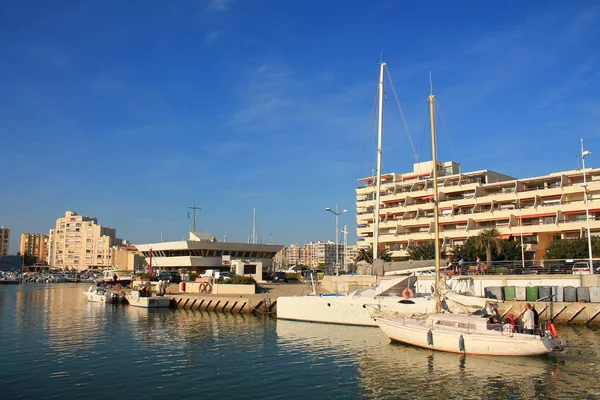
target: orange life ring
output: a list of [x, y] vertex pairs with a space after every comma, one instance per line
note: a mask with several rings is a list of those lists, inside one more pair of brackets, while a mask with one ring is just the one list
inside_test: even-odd
[[414, 296], [414, 292], [409, 288], [405, 288], [402, 293], [402, 297], [405, 299], [408, 299]]
[[553, 323], [549, 323], [548, 326], [548, 328], [551, 334], [554, 338], [557, 338], [558, 336], [558, 334]]

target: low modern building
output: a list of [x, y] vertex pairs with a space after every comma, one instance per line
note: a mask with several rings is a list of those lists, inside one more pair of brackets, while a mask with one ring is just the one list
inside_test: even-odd
[[79, 215], [72, 211], [67, 211], [63, 217], [57, 219], [55, 228], [50, 231], [49, 258], [48, 263], [55, 268], [80, 270], [110, 268], [112, 264], [112, 258], [111, 248], [116, 245], [121, 245], [123, 241], [117, 238], [115, 229], [99, 225], [96, 218]]
[[152, 254], [152, 266], [154, 271], [175, 270], [181, 269], [191, 272], [200, 273], [207, 269], [230, 270], [232, 261], [237, 260], [246, 261], [250, 263], [254, 261], [262, 263], [263, 268], [267, 270], [272, 269], [274, 256], [282, 249], [282, 245], [223, 242], [218, 242], [216, 238], [205, 232], [189, 232], [189, 240], [146, 244], [137, 244], [136, 248], [145, 256], [146, 263], [150, 264], [150, 254]]
[[[586, 205], [589, 212], [589, 218], [592, 235], [600, 233], [600, 169], [586, 169], [584, 186], [584, 170], [573, 170], [553, 173], [544, 176], [519, 179], [488, 170], [461, 173], [459, 164], [454, 162], [441, 163], [437, 164], [438, 174], [440, 240], [443, 247], [464, 244], [467, 238], [478, 235], [485, 228], [496, 228], [503, 238], [522, 239], [527, 259], [541, 259], [549, 243], [556, 239], [580, 238], [587, 235]], [[403, 174], [389, 173], [381, 177], [378, 248], [390, 250], [395, 261], [409, 260], [408, 248], [415, 243], [434, 239], [432, 161], [414, 164], [413, 172]], [[360, 179], [364, 183], [356, 189], [358, 247], [369, 247], [373, 245], [375, 197], [375, 177]]]
[[37, 258], [37, 264], [46, 264], [48, 255], [48, 246], [49, 236], [39, 233], [25, 233], [21, 235], [20, 252], [23, 255], [33, 256]]
[[0, 226], [0, 256], [8, 255], [9, 254], [10, 242], [10, 229]]

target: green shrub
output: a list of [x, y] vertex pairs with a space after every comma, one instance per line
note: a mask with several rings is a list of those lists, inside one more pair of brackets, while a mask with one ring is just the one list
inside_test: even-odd
[[227, 282], [225, 283], [238, 284], [251, 285], [255, 285], [256, 281], [252, 277], [235, 275]]
[[190, 281], [194, 282], [196, 280], [197, 276], [197, 274], [195, 273], [191, 273], [189, 274], [190, 278]]
[[148, 279], [148, 274], [145, 272], [141, 272], [143, 273], [138, 273], [136, 274], [136, 278], [140, 280], [144, 280]]

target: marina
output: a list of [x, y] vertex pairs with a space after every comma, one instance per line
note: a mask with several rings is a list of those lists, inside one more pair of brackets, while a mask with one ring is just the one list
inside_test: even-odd
[[[108, 392], [96, 389], [110, 382], [111, 393], [134, 391], [137, 396], [154, 399], [176, 395], [182, 399], [223, 397], [223, 387], [227, 387], [227, 397], [233, 399], [264, 397], [297, 399], [314, 398], [410, 398], [435, 397], [476, 399], [533, 398], [594, 398], [600, 396], [595, 379], [588, 378], [600, 374], [600, 330], [581, 327], [563, 327], [560, 334], [568, 344], [564, 352], [543, 357], [502, 359], [441, 353], [391, 343], [383, 333], [373, 328], [286, 321], [259, 314], [209, 312], [193, 309], [146, 310], [127, 306], [108, 306], [84, 301], [80, 293], [88, 286], [84, 284], [26, 284], [0, 287], [1, 318], [0, 331], [0, 356], [5, 362], [0, 374], [7, 398], [60, 398], [77, 397], [84, 391], [90, 399], [105, 399]], [[39, 345], [25, 345], [25, 340]]]

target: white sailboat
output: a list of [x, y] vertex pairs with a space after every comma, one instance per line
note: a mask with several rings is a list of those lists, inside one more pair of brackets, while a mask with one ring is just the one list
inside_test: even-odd
[[377, 316], [376, 320], [379, 326], [391, 340], [425, 348], [448, 352], [481, 355], [524, 356], [539, 355], [554, 351], [562, 350], [562, 344], [556, 339], [557, 334], [551, 323], [541, 333], [529, 334], [516, 332], [511, 324], [489, 324], [487, 318], [474, 315], [459, 315], [442, 312], [440, 290], [440, 259], [439, 224], [437, 168], [436, 133], [435, 128], [435, 97], [431, 91], [429, 96], [430, 118], [432, 142], [432, 157], [434, 188], [434, 214], [436, 265], [436, 312], [420, 318]]
[[[412, 292], [404, 291], [410, 288], [411, 279], [406, 277], [401, 278], [383, 279], [374, 287], [365, 289], [359, 289], [347, 295], [318, 295], [282, 296], [277, 299], [277, 318], [282, 319], [315, 322], [370, 326], [377, 327], [377, 322], [370, 316], [374, 309], [387, 315], [402, 316], [413, 316], [424, 315], [434, 312], [436, 308], [436, 299], [431, 296], [412, 297]], [[381, 62], [378, 89], [379, 106], [378, 111], [378, 137], [375, 206], [373, 241], [373, 261], [377, 259], [378, 251], [379, 213], [382, 156], [383, 110], [384, 86], [384, 71], [387, 63]], [[470, 297], [468, 304], [476, 303], [479, 310], [485, 306], [487, 300]], [[462, 296], [454, 293], [452, 304], [460, 303]], [[475, 309], [467, 307], [471, 312]]]

